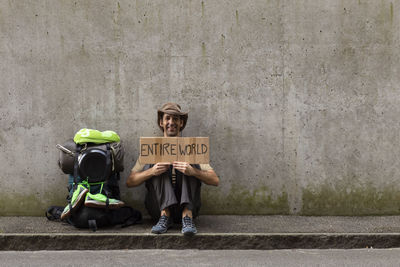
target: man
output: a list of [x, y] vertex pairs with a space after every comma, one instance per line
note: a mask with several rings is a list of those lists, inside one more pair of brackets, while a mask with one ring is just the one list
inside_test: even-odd
[[[133, 187], [138, 186], [145, 182], [147, 190], [145, 201], [146, 208], [153, 219], [158, 220], [157, 224], [153, 226], [151, 232], [157, 234], [165, 233], [172, 226], [173, 222], [178, 223], [181, 219], [182, 223], [182, 233], [189, 236], [198, 233], [193, 220], [198, 214], [201, 205], [200, 200], [200, 192], [201, 182], [210, 185], [218, 186], [219, 182], [219, 178], [209, 164], [192, 165], [185, 162], [162, 162], [152, 165], [142, 165], [138, 159], [127, 180], [127, 187]], [[158, 111], [157, 124], [163, 132], [163, 137], [179, 137], [187, 122], [188, 116], [188, 112], [182, 112], [180, 106], [175, 103], [166, 103]]]

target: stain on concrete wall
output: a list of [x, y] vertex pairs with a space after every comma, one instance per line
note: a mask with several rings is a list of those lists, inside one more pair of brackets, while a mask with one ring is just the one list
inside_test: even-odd
[[301, 213], [303, 215], [329, 215], [336, 214], [353, 216], [360, 215], [385, 215], [398, 214], [400, 211], [400, 192], [392, 186], [389, 186], [383, 189], [378, 189], [372, 184], [361, 185], [349, 184], [339, 182], [333, 185], [329, 184], [323, 185], [322, 186], [305, 188], [302, 195], [303, 205]]
[[9, 1], [0, 3], [0, 185], [0, 203], [13, 203], [0, 206], [0, 215], [41, 215], [48, 205], [65, 203], [67, 178], [57, 167], [57, 144], [73, 136], [82, 127], [117, 131], [126, 145], [125, 171], [121, 174], [122, 196], [128, 203], [143, 210], [144, 186], [127, 190], [123, 185], [138, 155], [139, 137], [159, 135], [155, 110], [167, 101], [179, 102], [190, 115], [184, 136], [210, 136], [212, 165], [222, 180], [219, 188], [203, 186], [203, 214], [284, 214], [331, 215], [400, 214], [397, 204], [400, 168], [397, 163], [400, 140], [398, 133], [400, 109], [399, 96], [399, 5], [398, 1], [320, 1], [296, 2], [283, 0], [265, 1], [96, 1]]

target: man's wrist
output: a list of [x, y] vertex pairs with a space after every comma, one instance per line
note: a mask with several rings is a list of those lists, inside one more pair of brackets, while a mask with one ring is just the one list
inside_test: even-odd
[[194, 167], [192, 167], [193, 175], [191, 176], [194, 176], [198, 178], [203, 174], [203, 171], [200, 169], [198, 169]]

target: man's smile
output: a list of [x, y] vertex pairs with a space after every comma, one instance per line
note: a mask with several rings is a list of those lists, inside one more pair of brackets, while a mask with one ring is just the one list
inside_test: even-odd
[[176, 130], [176, 128], [177, 130], [176, 125], [168, 125], [167, 128], [167, 130]]

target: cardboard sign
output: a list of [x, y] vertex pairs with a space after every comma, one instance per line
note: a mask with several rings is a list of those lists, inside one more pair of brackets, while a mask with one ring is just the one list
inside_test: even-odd
[[209, 164], [209, 137], [140, 137], [140, 162], [143, 164], [152, 164], [160, 162], [171, 162], [178, 161], [187, 162], [191, 164]]

